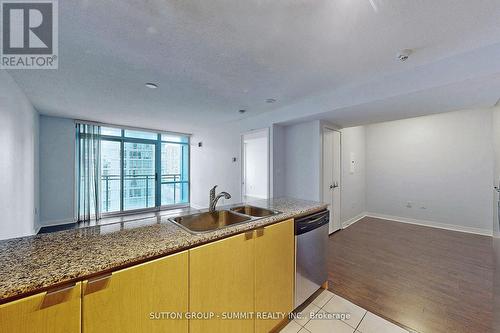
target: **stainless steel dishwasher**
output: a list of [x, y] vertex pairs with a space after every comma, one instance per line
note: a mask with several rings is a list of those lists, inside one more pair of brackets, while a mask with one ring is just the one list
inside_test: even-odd
[[295, 220], [296, 254], [295, 302], [295, 309], [306, 300], [326, 282], [328, 278], [326, 256], [328, 237], [329, 211], [325, 210], [320, 212], [299, 218]]

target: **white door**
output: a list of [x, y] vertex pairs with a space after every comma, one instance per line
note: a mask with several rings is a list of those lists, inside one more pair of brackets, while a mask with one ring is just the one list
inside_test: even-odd
[[340, 197], [341, 163], [341, 153], [340, 149], [341, 145], [341, 141], [340, 132], [324, 128], [323, 133], [323, 202], [330, 204], [330, 216], [329, 233], [333, 233], [341, 228], [340, 217]]

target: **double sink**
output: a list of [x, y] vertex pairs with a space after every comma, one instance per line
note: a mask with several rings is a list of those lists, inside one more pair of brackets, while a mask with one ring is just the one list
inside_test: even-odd
[[219, 210], [210, 212], [206, 212], [172, 218], [169, 219], [169, 220], [191, 233], [195, 234], [213, 231], [234, 225], [252, 221], [258, 219], [280, 214], [280, 212], [259, 207], [247, 205], [240, 205], [229, 209]]

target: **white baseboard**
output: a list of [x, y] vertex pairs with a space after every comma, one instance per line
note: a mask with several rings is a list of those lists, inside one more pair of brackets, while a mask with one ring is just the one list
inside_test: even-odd
[[368, 213], [364, 212], [360, 214], [343, 222], [342, 225], [342, 229], [345, 229], [355, 223], [367, 216], [367, 214]]
[[488, 236], [492, 236], [492, 230], [487, 230], [478, 228], [470, 227], [460, 226], [437, 222], [431, 221], [414, 219], [381, 214], [375, 213], [367, 212], [365, 216], [370, 217], [384, 219], [393, 221], [398, 222], [430, 227], [448, 230], [482, 235]]
[[72, 218], [67, 219], [53, 220], [41, 222], [40, 223], [38, 226], [39, 228], [51, 226], [62, 225], [72, 223], [76, 223], [76, 221]]

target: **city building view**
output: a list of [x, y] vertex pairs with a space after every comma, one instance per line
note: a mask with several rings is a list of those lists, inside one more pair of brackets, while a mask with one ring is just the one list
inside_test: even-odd
[[188, 138], [179, 136], [165, 135], [149, 132], [130, 131], [111, 128], [101, 128], [100, 159], [100, 204], [102, 213], [110, 213], [172, 205], [187, 204], [189, 200], [189, 164], [189, 151]]

